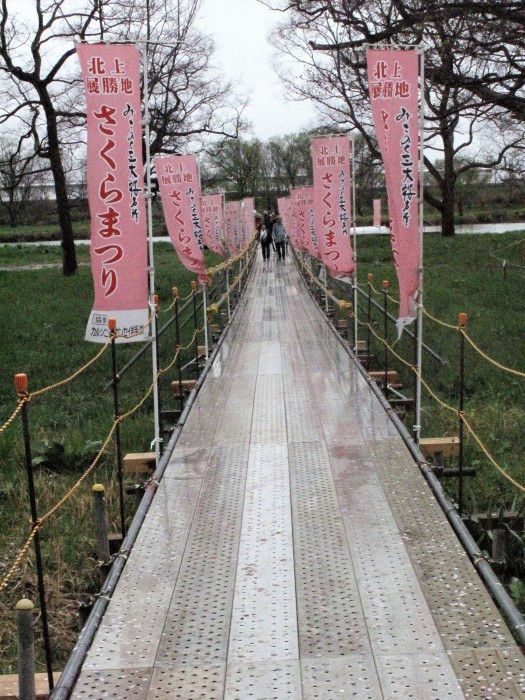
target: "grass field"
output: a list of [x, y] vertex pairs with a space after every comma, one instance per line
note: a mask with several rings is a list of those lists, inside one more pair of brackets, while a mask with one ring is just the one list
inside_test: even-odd
[[[0, 268], [13, 268], [1, 274], [0, 297], [3, 350], [0, 383], [1, 408], [0, 425], [7, 419], [17, 402], [12, 379], [16, 372], [28, 372], [31, 391], [46, 386], [86, 363], [99, 348], [82, 340], [92, 300], [91, 272], [82, 264], [76, 276], [64, 279], [58, 267], [38, 267], [60, 263], [60, 248], [0, 248]], [[455, 327], [459, 311], [468, 313], [468, 333], [486, 353], [501, 363], [525, 373], [525, 284], [524, 234], [462, 236], [446, 240], [435, 234], [425, 236], [425, 276], [424, 307], [433, 315]], [[103, 440], [112, 422], [112, 393], [102, 391], [110, 376], [109, 352], [76, 381], [30, 404], [34, 454], [50, 458], [36, 472], [39, 513], [47, 512], [89, 463], [92, 443]], [[90, 487], [95, 480], [107, 485], [113, 532], [118, 529], [114, 449], [110, 450], [87, 485], [42, 530], [42, 543], [48, 582], [51, 628], [57, 668], [62, 665], [79, 632], [75, 618], [78, 599], [97, 590], [98, 580], [91, 514]], [[465, 411], [496, 460], [520, 484], [525, 484], [524, 435], [525, 410], [523, 379], [508, 374], [490, 364], [467, 346]], [[18, 422], [0, 436], [1, 481], [0, 486], [0, 577], [27, 535], [29, 518], [23, 465], [23, 447]], [[522, 508], [523, 490], [510, 484], [498, 473], [471, 439], [467, 439], [466, 464], [478, 466], [478, 475], [466, 483], [467, 509], [472, 512]], [[456, 408], [458, 401], [459, 333], [424, 319], [424, 341], [446, 360], [445, 366], [424, 355], [424, 377], [442, 401]], [[14, 672], [14, 603], [26, 594], [36, 600], [34, 568], [28, 560], [7, 592], [0, 594], [0, 673]], [[374, 286], [380, 290], [382, 279], [389, 279], [391, 297], [397, 297], [397, 283], [391, 260], [389, 240], [386, 236], [358, 237], [358, 279], [364, 288], [369, 271], [374, 275]], [[189, 276], [179, 264], [169, 244], [155, 244], [157, 288], [163, 308], [171, 303], [171, 286], [178, 286], [183, 297], [189, 288]], [[424, 389], [423, 394], [422, 434], [436, 436], [457, 434], [457, 415], [442, 408]], [[152, 437], [151, 402], [122, 426], [124, 451], [149, 451]], [[121, 382], [122, 412], [133, 406], [142, 397], [152, 379], [148, 353]], [[393, 325], [388, 336], [396, 352], [412, 362], [413, 345], [404, 338], [396, 343]], [[409, 393], [411, 371], [393, 357], [388, 366], [399, 370]], [[524, 551], [516, 539], [511, 574], [519, 573]], [[174, 335], [164, 338], [161, 366], [173, 355]], [[121, 366], [136, 349], [135, 344], [118, 347]], [[445, 485], [451, 497], [456, 498], [456, 480], [449, 480]], [[161, 394], [169, 405], [168, 381], [161, 385]], [[78, 247], [79, 261], [87, 262], [88, 250]], [[503, 275], [502, 260], [515, 264]], [[382, 358], [382, 350], [376, 341], [375, 354]], [[382, 324], [376, 314], [377, 330], [382, 332]], [[33, 269], [15, 270], [25, 265], [34, 265]], [[390, 311], [395, 315], [395, 303], [389, 302]], [[374, 297], [382, 304], [382, 293]]]

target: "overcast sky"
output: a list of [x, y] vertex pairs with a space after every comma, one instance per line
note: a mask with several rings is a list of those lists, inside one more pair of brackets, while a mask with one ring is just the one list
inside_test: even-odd
[[[223, 68], [225, 77], [232, 80], [244, 94], [251, 94], [251, 103], [243, 115], [253, 126], [251, 135], [265, 140], [272, 136], [279, 136], [297, 132], [315, 124], [315, 113], [313, 107], [306, 102], [287, 102], [277, 77], [271, 66], [274, 50], [268, 40], [268, 36], [277, 22], [283, 18], [283, 14], [274, 12], [255, 0], [201, 0], [198, 28], [213, 38], [216, 46], [215, 64]], [[8, 0], [10, 9], [34, 19], [35, 0]]]
[[253, 124], [253, 135], [264, 140], [272, 136], [280, 136], [291, 133], [295, 133], [314, 124], [315, 118], [314, 110], [308, 103], [286, 102], [282, 89], [271, 65], [274, 50], [268, 40], [268, 36], [275, 24], [282, 18], [282, 14], [273, 12], [255, 0], [202, 0], [199, 26], [203, 32], [212, 36], [216, 44], [216, 60], [224, 69], [226, 77], [233, 79], [246, 92], [251, 93], [251, 103], [244, 116]]

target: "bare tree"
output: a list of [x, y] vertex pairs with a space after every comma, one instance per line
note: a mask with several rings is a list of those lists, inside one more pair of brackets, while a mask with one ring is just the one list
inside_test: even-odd
[[353, 27], [352, 36], [338, 36], [334, 41], [312, 40], [312, 47], [318, 50], [356, 49], [366, 44], [397, 42], [408, 33], [418, 30], [423, 37], [426, 26], [437, 26], [455, 20], [465, 20], [465, 31], [461, 51], [474, 57], [483, 68], [476, 72], [454, 70], [447, 74], [431, 68], [429, 77], [434, 81], [452, 88], [467, 90], [484, 104], [497, 105], [520, 121], [525, 121], [525, 9], [522, 0], [429, 0], [420, 3], [409, 0], [377, 0], [371, 3], [364, 3], [359, 0], [258, 0], [263, 4], [273, 9], [300, 17], [305, 24], [328, 20], [343, 28]]
[[18, 141], [5, 137], [0, 139], [0, 204], [7, 212], [10, 226], [14, 228], [19, 224], [21, 212], [27, 208], [29, 202], [34, 195], [34, 189], [40, 181], [45, 168], [39, 167], [39, 163], [32, 153], [25, 150]]
[[197, 30], [195, 26], [202, 0], [149, 0], [146, 4], [132, 0], [117, 0], [108, 9], [107, 16], [113, 23], [119, 18], [118, 29], [105, 33], [105, 39], [146, 41], [148, 58], [150, 127], [151, 137], [150, 149], [153, 156], [159, 153], [179, 153], [189, 149], [196, 151], [215, 143], [217, 149], [225, 139], [236, 138], [245, 125], [241, 117], [247, 102], [230, 81], [225, 81], [219, 70], [213, 67], [214, 44], [212, 40]]
[[72, 39], [87, 39], [90, 26], [97, 14], [98, 4], [86, 2], [85, 10], [78, 9], [79, 3], [74, 0], [55, 0], [45, 3], [40, 0], [35, 0], [33, 19], [23, 21], [9, 11], [7, 0], [1, 0], [2, 14], [0, 25], [0, 75], [2, 79], [0, 125], [15, 122], [26, 138], [32, 138], [34, 154], [48, 160], [54, 183], [58, 216], [62, 237], [63, 271], [65, 275], [73, 275], [77, 268], [73, 231], [69, 208], [66, 178], [62, 157], [66, 122], [78, 116], [76, 110], [71, 112], [68, 94], [77, 77], [70, 69], [69, 60], [75, 53]]
[[206, 160], [203, 167], [203, 184], [210, 190], [222, 189], [234, 193], [237, 199], [248, 195], [258, 197], [262, 170], [265, 168], [265, 156], [262, 143], [258, 139], [248, 140], [238, 139], [228, 141], [223, 144], [216, 156], [209, 156]]
[[62, 242], [64, 275], [72, 275], [77, 267], [64, 157], [67, 150], [77, 151], [74, 158], [81, 159], [84, 152], [86, 115], [83, 108], [82, 85], [77, 62], [69, 60], [75, 55], [74, 40], [147, 41], [150, 68], [149, 77], [152, 153], [182, 151], [191, 143], [196, 151], [205, 139], [221, 140], [237, 136], [242, 125], [241, 115], [246, 101], [236, 96], [231, 84], [224, 82], [211, 65], [213, 43], [194, 29], [200, 0], [147, 0], [146, 4], [129, 0], [35, 0], [33, 18], [21, 20], [8, 7], [8, 0], [0, 0], [2, 9], [0, 24], [0, 99], [0, 126], [17, 124], [17, 129], [32, 139], [34, 154], [48, 160], [53, 177]]
[[[281, 7], [288, 11], [274, 44], [297, 62], [283, 77], [291, 91], [300, 99], [311, 98], [316, 103], [323, 119], [337, 128], [358, 129], [374, 160], [378, 154], [372, 127], [369, 106], [364, 43], [378, 38], [407, 45], [424, 42], [427, 48], [425, 97], [427, 122], [426, 141], [430, 149], [438, 149], [445, 166], [439, 171], [429, 157], [425, 161], [427, 168], [439, 184], [440, 198], [427, 191], [427, 200], [442, 213], [442, 235], [454, 235], [454, 206], [456, 173], [454, 160], [459, 154], [478, 140], [482, 127], [490, 126], [491, 130], [503, 117], [501, 109], [482, 102], [469, 90], [446, 80], [442, 77], [477, 72], [484, 67], [480, 56], [467, 51], [469, 38], [468, 22], [459, 14], [440, 14], [440, 21], [434, 21], [431, 11], [419, 25], [403, 21], [411, 3], [383, 0], [367, 3], [322, 1], [281, 3]], [[481, 158], [480, 148], [476, 159], [462, 159], [461, 172], [468, 168], [493, 167], [502, 161], [506, 152], [520, 144], [522, 136], [514, 131], [496, 129], [499, 139], [491, 139], [491, 146]]]
[[312, 171], [310, 149], [311, 134], [307, 132], [296, 133], [270, 139], [266, 146], [267, 156], [274, 189], [279, 192], [286, 192], [291, 187], [312, 183]]

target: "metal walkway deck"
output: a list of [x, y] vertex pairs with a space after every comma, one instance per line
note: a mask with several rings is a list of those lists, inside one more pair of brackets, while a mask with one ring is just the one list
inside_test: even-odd
[[304, 291], [293, 263], [273, 264], [267, 271], [259, 259], [226, 340], [191, 413], [73, 692], [74, 699], [120, 698], [124, 700], [180, 699], [279, 700], [350, 698], [368, 699], [525, 698], [525, 666], [523, 657], [394, 427], [319, 311]]

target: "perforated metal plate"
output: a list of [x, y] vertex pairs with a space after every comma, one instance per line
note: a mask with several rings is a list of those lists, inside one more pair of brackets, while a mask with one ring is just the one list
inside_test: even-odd
[[373, 658], [371, 655], [353, 654], [339, 658], [321, 659], [317, 660], [307, 659], [302, 661], [303, 693], [303, 700], [326, 700], [340, 698], [356, 698], [360, 700], [379, 700], [383, 698]]
[[322, 426], [318, 411], [313, 389], [308, 381], [300, 383], [297, 382], [294, 376], [285, 371], [283, 379], [284, 383], [284, 392], [286, 412], [286, 425], [288, 442], [298, 442], [316, 440], [320, 441], [323, 437]]
[[446, 520], [417, 467], [397, 439], [392, 439], [380, 445], [376, 444], [371, 447], [380, 476], [384, 483], [390, 507], [397, 522], [421, 585], [429, 602], [445, 646], [450, 649], [487, 645], [493, 647], [506, 646], [513, 643], [510, 633], [504, 624], [491, 599]]
[[251, 436], [251, 442], [256, 444], [267, 443], [286, 443], [286, 424], [282, 377], [278, 375], [262, 375], [257, 378]]
[[301, 443], [290, 445], [290, 458], [297, 599], [301, 656], [338, 656], [355, 652], [370, 652], [368, 635], [343, 522], [340, 515], [326, 448], [323, 443]]
[[[143, 668], [152, 666], [156, 655], [159, 637], [164, 625], [173, 591], [173, 582], [177, 575], [201, 486], [201, 479], [191, 479], [176, 483], [165, 481], [161, 483], [118, 585], [118, 592], [112, 599], [84, 665], [85, 670]], [[152, 546], [159, 541], [162, 546]]]
[[302, 700], [300, 668], [298, 661], [278, 662], [262, 664], [247, 663], [243, 664], [229, 664], [225, 696], [225, 700]]
[[211, 446], [207, 447], [198, 447], [188, 448], [178, 447], [174, 449], [164, 475], [163, 479], [172, 479], [203, 478], [206, 469]]
[[154, 671], [147, 700], [222, 700], [224, 696], [224, 678], [225, 668], [224, 664], [202, 664], [204, 665], [172, 668], [158, 668]]
[[258, 375], [277, 374], [282, 374], [281, 347], [279, 341], [273, 341], [271, 342], [260, 342], [260, 351], [258, 371]]
[[101, 700], [105, 698], [111, 698], [119, 700], [147, 700], [151, 674], [151, 668], [144, 669], [110, 670], [83, 672], [76, 684], [71, 696], [72, 700]]
[[376, 656], [376, 661], [384, 698], [404, 700], [412, 699], [421, 700], [463, 700], [464, 696], [446, 654], [411, 654], [405, 652], [399, 655]]
[[290, 499], [287, 452], [286, 445], [252, 445], [250, 451], [239, 555], [228, 656], [230, 660], [265, 661], [275, 659], [298, 659], [297, 632]]
[[246, 446], [239, 444], [218, 446], [212, 453], [206, 479], [201, 492], [192, 527], [159, 646], [156, 662], [157, 667], [194, 666], [202, 662], [207, 664], [225, 661], [229, 634], [233, 593], [235, 581], [248, 452]]
[[499, 649], [501, 650], [489, 649], [465, 650], [453, 652], [450, 657], [464, 691], [465, 698], [472, 699], [503, 700], [507, 698], [525, 698], [525, 666], [523, 656], [515, 647], [513, 650]]
[[253, 396], [255, 392], [256, 374], [238, 374], [229, 391], [225, 397], [219, 424], [215, 436], [215, 444], [223, 444], [229, 442], [244, 442], [249, 443], [253, 417]]

